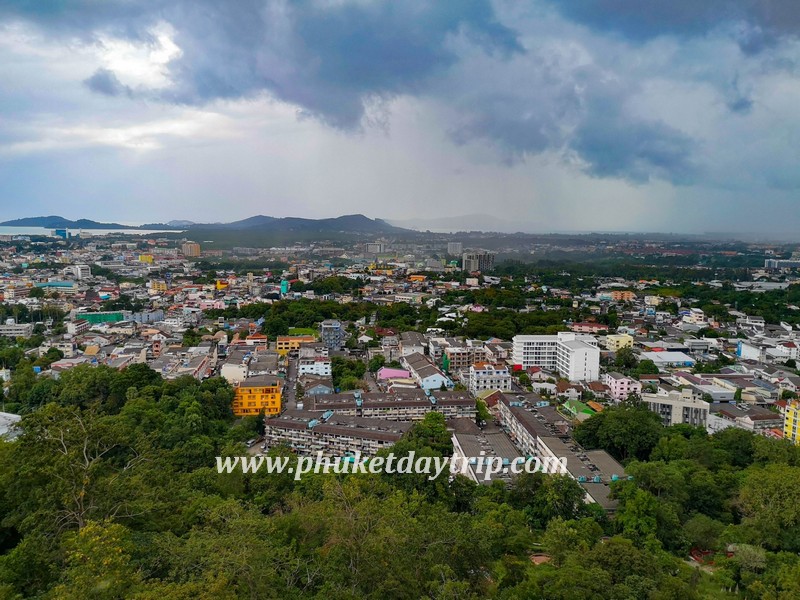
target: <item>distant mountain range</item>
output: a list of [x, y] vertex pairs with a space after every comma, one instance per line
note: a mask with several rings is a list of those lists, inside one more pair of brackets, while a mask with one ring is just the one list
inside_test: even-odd
[[312, 219], [293, 217], [278, 218], [269, 216], [259, 215], [228, 223], [198, 223], [182, 220], [174, 220], [167, 223], [146, 224], [138, 227], [113, 223], [104, 223], [86, 219], [70, 220], [60, 216], [31, 217], [2, 222], [0, 226], [11, 227], [39, 227], [51, 229], [95, 229], [150, 230], [154, 229], [199, 231], [218, 230], [334, 232], [378, 234], [402, 233], [408, 231], [392, 225], [381, 219], [372, 219], [360, 214], [342, 216], [334, 218]]
[[60, 216], [44, 216], [40, 217], [30, 217], [13, 220], [0, 223], [0, 226], [13, 227], [40, 227], [54, 229], [68, 228], [81, 229], [135, 229], [134, 227], [123, 225], [116, 223], [102, 223], [86, 219], [70, 220]]
[[400, 233], [406, 230], [396, 227], [380, 219], [372, 219], [360, 214], [346, 215], [334, 218], [312, 219], [293, 217], [278, 218], [269, 216], [259, 215], [238, 221], [222, 224], [193, 224], [189, 230], [221, 229], [242, 230], [286, 231], [310, 231], [364, 233]]

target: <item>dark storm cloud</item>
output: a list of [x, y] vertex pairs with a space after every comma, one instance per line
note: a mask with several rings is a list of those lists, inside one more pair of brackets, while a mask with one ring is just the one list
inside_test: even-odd
[[[238, 0], [229, 3], [216, 0], [71, 0], [0, 2], [0, 20], [18, 19], [34, 23], [50, 36], [96, 42], [104, 35], [157, 46], [152, 27], [163, 21], [171, 26], [170, 36], [181, 52], [165, 68], [170, 84], [157, 89], [125, 86], [123, 74], [101, 68], [83, 82], [91, 91], [109, 97], [130, 96], [179, 105], [201, 105], [221, 99], [253, 98], [264, 92], [297, 108], [298, 112], [340, 129], [353, 130], [364, 124], [370, 105], [405, 95], [430, 100], [453, 111], [444, 125], [456, 143], [490, 142], [509, 165], [549, 151], [577, 160], [590, 175], [643, 183], [657, 178], [681, 185], [703, 181], [697, 157], [701, 141], [649, 114], [647, 105], [626, 111], [625, 104], [641, 91], [641, 83], [652, 75], [679, 81], [695, 77], [721, 94], [714, 100], [742, 120], [754, 110], [753, 87], [732, 78], [734, 69], [719, 75], [716, 64], [703, 65], [703, 60], [731, 60], [726, 53], [679, 57], [688, 64], [679, 67], [650, 60], [655, 69], [637, 68], [635, 52], [659, 52], [641, 43], [666, 33], [685, 41], [726, 24], [723, 42], [732, 47], [731, 34], [746, 54], [765, 53], [780, 36], [798, 33], [800, 0], [541, 0], [530, 6], [558, 6], [542, 12], [559, 31], [551, 32], [530, 21], [514, 19], [489, 0], [378, 0]], [[537, 53], [538, 41], [553, 35], [566, 46], [576, 46], [588, 56], [576, 68], [565, 49], [566, 59]], [[605, 55], [610, 45], [623, 47], [613, 56]], [[566, 19], [588, 26], [578, 28]]]
[[100, 68], [92, 76], [84, 80], [84, 84], [92, 91], [108, 96], [131, 95], [132, 91], [129, 87], [122, 84], [114, 73], [108, 69]]
[[[447, 45], [449, 37], [462, 33], [488, 52], [505, 54], [521, 50], [514, 33], [496, 20], [489, 0], [467, 0], [456, 2], [428, 2], [413, 0], [398, 2], [325, 2], [309, 0], [290, 2], [243, 0], [232, 3], [213, 1], [188, 1], [164, 2], [153, 0], [141, 3], [123, 2], [64, 2], [42, 3], [28, 1], [8, 4], [2, 13], [30, 20], [52, 31], [85, 35], [97, 29], [106, 29], [130, 38], [147, 39], [149, 27], [162, 18], [171, 24], [176, 32], [175, 40], [183, 54], [169, 66], [175, 87], [164, 96], [166, 100], [183, 103], [199, 103], [220, 98], [239, 98], [265, 90], [334, 126], [352, 128], [360, 124], [368, 101], [419, 91], [426, 81], [459, 60]], [[97, 91], [108, 94], [109, 82], [100, 80]]]
[[771, 45], [779, 35], [800, 35], [800, 3], [796, 0], [625, 0], [547, 0], [560, 10], [566, 17], [594, 28], [614, 31], [634, 40], [644, 40], [664, 34], [683, 36], [701, 35], [724, 23], [746, 23], [747, 27], [736, 36], [744, 52], [758, 52]]

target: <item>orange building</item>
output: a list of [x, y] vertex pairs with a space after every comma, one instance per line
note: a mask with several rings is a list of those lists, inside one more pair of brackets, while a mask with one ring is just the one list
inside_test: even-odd
[[299, 349], [302, 344], [307, 343], [312, 343], [316, 341], [315, 336], [309, 335], [302, 335], [298, 336], [278, 336], [276, 342], [276, 350], [280, 355], [284, 355], [291, 351]]
[[235, 416], [240, 417], [258, 415], [262, 412], [266, 415], [279, 415], [281, 411], [282, 383], [276, 376], [258, 376], [245, 379], [236, 385], [232, 409]]
[[613, 301], [617, 301], [628, 302], [632, 301], [636, 298], [636, 294], [631, 291], [611, 291], [611, 297]]

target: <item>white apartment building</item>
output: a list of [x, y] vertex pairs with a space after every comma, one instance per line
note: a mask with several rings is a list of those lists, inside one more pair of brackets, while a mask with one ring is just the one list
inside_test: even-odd
[[17, 338], [18, 337], [29, 338], [33, 335], [34, 325], [29, 323], [15, 323], [13, 319], [9, 319], [4, 325], [0, 325], [0, 336]]
[[482, 391], [489, 390], [497, 390], [506, 391], [511, 390], [511, 376], [508, 369], [505, 365], [480, 362], [470, 366], [469, 371], [469, 391], [473, 394], [477, 394]]
[[76, 280], [80, 280], [85, 279], [91, 277], [91, 270], [89, 265], [83, 264], [77, 264], [75, 265], [71, 265], [63, 269], [63, 273], [65, 276], [74, 278]]
[[68, 321], [66, 325], [67, 329], [67, 333], [74, 336], [79, 335], [86, 332], [90, 329], [91, 325], [86, 319], [77, 319], [69, 322]]
[[313, 375], [323, 377], [330, 377], [332, 374], [332, 363], [329, 357], [316, 356], [311, 358], [300, 358], [298, 364], [298, 375]]
[[519, 335], [514, 337], [512, 359], [514, 365], [524, 369], [536, 367], [551, 371], [557, 371], [561, 376], [573, 381], [595, 381], [599, 379], [599, 366], [600, 354], [595, 336], [582, 335], [571, 332], [561, 332], [555, 335]]

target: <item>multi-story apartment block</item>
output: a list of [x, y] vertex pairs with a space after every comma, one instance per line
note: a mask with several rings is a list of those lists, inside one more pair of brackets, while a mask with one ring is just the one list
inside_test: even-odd
[[191, 258], [195, 258], [201, 256], [201, 248], [199, 243], [193, 242], [186, 242], [181, 245], [181, 252], [184, 257]]
[[323, 343], [329, 350], [340, 350], [344, 346], [345, 338], [345, 332], [341, 322], [337, 320], [324, 320], [320, 326], [320, 336]]
[[642, 390], [642, 386], [639, 381], [615, 372], [609, 372], [604, 375], [603, 382], [608, 387], [611, 398], [617, 402], [622, 402], [631, 394], [641, 394]]
[[796, 444], [800, 445], [800, 400], [795, 399], [789, 402], [786, 408], [784, 416], [783, 429], [784, 438], [791, 441]]
[[67, 322], [66, 326], [68, 334], [75, 336], [79, 335], [86, 332], [90, 329], [90, 323], [85, 319], [77, 319], [73, 321]]
[[33, 335], [34, 325], [27, 323], [16, 323], [11, 320], [4, 325], [0, 325], [0, 336], [5, 337], [10, 337], [17, 338], [15, 337], [29, 338]]
[[89, 265], [83, 264], [79, 264], [75, 265], [71, 265], [63, 269], [63, 273], [65, 277], [71, 277], [77, 280], [82, 280], [91, 277], [91, 270]]
[[632, 336], [627, 334], [610, 334], [606, 336], [605, 346], [610, 351], [615, 352], [623, 348], [632, 348], [634, 340]]
[[298, 336], [278, 336], [276, 340], [276, 350], [281, 356], [295, 350], [299, 350], [302, 344], [307, 344], [314, 343], [316, 340], [315, 336], [309, 335], [302, 335]]
[[323, 377], [330, 377], [332, 374], [332, 363], [330, 357], [318, 356], [308, 358], [301, 358], [298, 362], [298, 375], [313, 375]]
[[476, 419], [476, 404], [467, 392], [441, 391], [427, 392], [417, 389], [388, 393], [364, 393], [358, 390], [336, 394], [319, 395], [309, 399], [304, 408], [312, 412], [325, 413], [330, 411], [336, 414], [390, 420], [414, 421], [423, 419], [428, 412], [440, 412], [447, 418], [461, 418]]
[[246, 379], [236, 384], [234, 390], [234, 398], [232, 406], [234, 415], [238, 417], [254, 415], [259, 415], [262, 411], [267, 415], [276, 415], [281, 413], [281, 402], [282, 388], [279, 378], [271, 376], [258, 376]]
[[467, 340], [464, 342], [459, 342], [454, 339], [448, 339], [449, 345], [444, 347], [442, 359], [442, 363], [446, 371], [453, 373], [469, 369], [472, 364], [485, 361], [487, 354], [485, 349], [482, 343], [472, 340]]
[[621, 290], [611, 291], [611, 297], [613, 301], [618, 302], [630, 302], [636, 299], [636, 294], [631, 291]]
[[482, 391], [489, 390], [497, 390], [506, 391], [511, 389], [511, 376], [508, 369], [505, 365], [480, 362], [470, 366], [469, 371], [469, 391], [473, 394], [477, 394]]
[[654, 394], [646, 393], [642, 394], [642, 400], [650, 409], [661, 417], [664, 426], [668, 426], [680, 424], [686, 424], [705, 428], [707, 424], [710, 405], [706, 401], [696, 398], [691, 389]]
[[379, 242], [367, 242], [365, 245], [365, 254], [381, 254], [386, 252], [386, 243], [378, 241]]
[[462, 257], [462, 270], [468, 272], [482, 272], [491, 270], [494, 266], [495, 254], [486, 252], [482, 253], [464, 253]]
[[599, 377], [599, 365], [600, 353], [597, 347], [597, 341], [593, 336], [581, 335], [570, 332], [561, 332], [556, 335], [519, 335], [514, 337], [512, 359], [516, 368], [521, 369], [536, 367], [551, 371], [557, 371], [561, 376], [573, 381], [596, 381]]
[[385, 421], [373, 418], [369, 419], [338, 414], [328, 414], [322, 415], [300, 411], [289, 411], [278, 419], [266, 419], [265, 441], [268, 447], [283, 445], [289, 446], [298, 453], [308, 455], [322, 452], [323, 456], [336, 457], [348, 456], [358, 452], [363, 456], [372, 456], [382, 449], [391, 446], [401, 439], [411, 426], [411, 422], [393, 421]]

